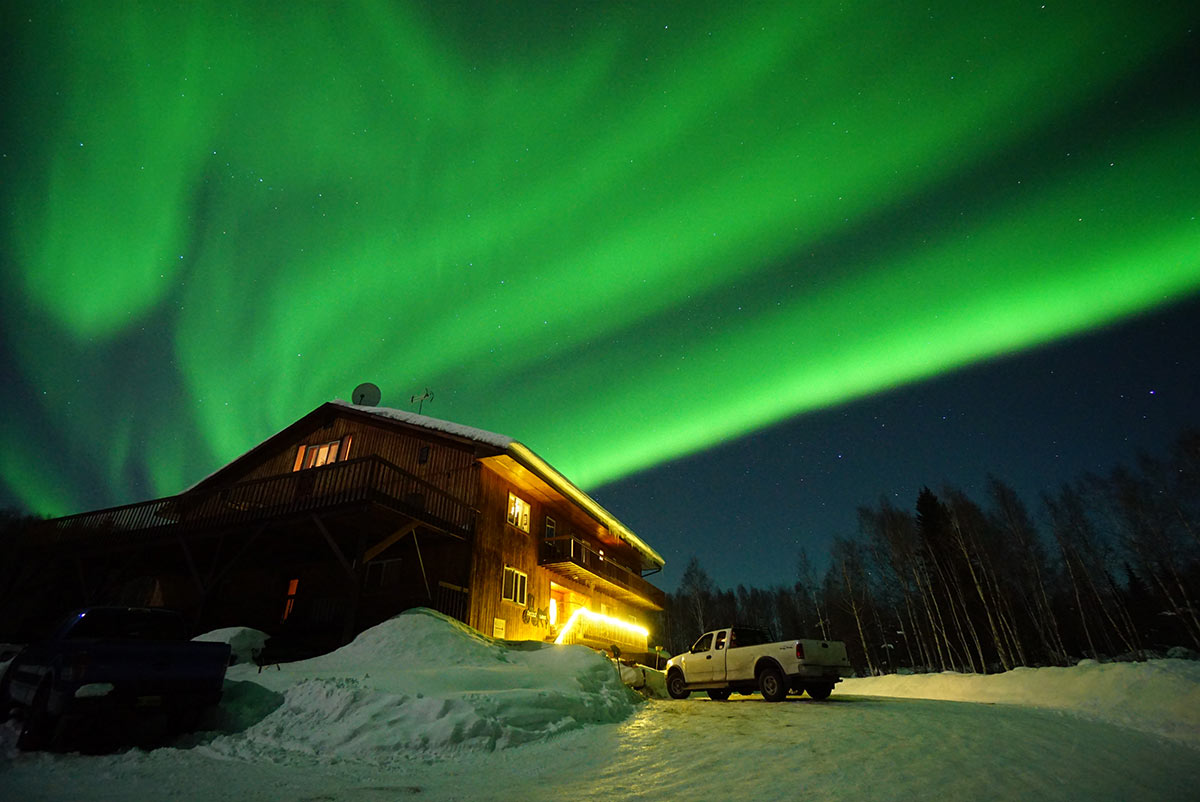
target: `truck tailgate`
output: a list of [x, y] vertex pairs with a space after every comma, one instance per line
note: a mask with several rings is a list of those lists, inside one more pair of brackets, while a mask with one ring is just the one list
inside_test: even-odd
[[803, 648], [803, 657], [802, 664], [812, 666], [820, 666], [837, 667], [849, 669], [850, 667], [844, 642], [838, 641], [825, 641], [810, 639], [804, 639], [799, 641]]

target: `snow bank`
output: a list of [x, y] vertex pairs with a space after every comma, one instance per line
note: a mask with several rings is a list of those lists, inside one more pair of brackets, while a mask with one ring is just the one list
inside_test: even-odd
[[1072, 668], [1020, 668], [997, 675], [978, 675], [947, 672], [937, 674], [870, 677], [843, 680], [836, 688], [838, 694], [884, 696], [1023, 705], [1064, 711], [1164, 736], [1200, 749], [1200, 663], [1172, 658], [1141, 663], [1098, 663], [1089, 659]]
[[233, 665], [255, 663], [257, 658], [262, 652], [270, 635], [261, 631], [246, 627], [232, 627], [212, 631], [196, 636], [192, 640], [197, 641], [226, 643], [230, 645]]
[[[220, 736], [204, 747], [232, 758], [286, 762], [292, 758], [351, 759], [382, 763], [402, 758], [443, 756], [462, 751], [488, 751], [523, 744], [587, 725], [621, 721], [633, 712], [640, 698], [622, 684], [614, 664], [587, 647], [495, 640], [434, 611], [414, 609], [365, 632], [350, 644], [327, 655], [258, 672], [254, 666], [232, 666], [227, 676], [231, 683], [256, 684], [283, 697], [275, 709], [239, 733]], [[250, 718], [236, 707], [243, 702], [262, 705], [266, 697], [241, 685], [222, 703], [227, 720]]]

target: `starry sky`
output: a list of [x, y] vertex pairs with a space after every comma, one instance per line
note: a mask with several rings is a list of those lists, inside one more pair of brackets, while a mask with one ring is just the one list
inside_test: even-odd
[[524, 442], [594, 495], [669, 560], [660, 584], [672, 589], [688, 556], [696, 553], [720, 585], [791, 583], [798, 549], [821, 552], [831, 536], [854, 530], [854, 507], [887, 496], [907, 504], [924, 483], [976, 489], [990, 470], [1028, 495], [1149, 450], [1161, 451], [1198, 409], [1194, 323], [1200, 310], [1200, 54], [1193, 3], [804, 3], [415, 3], [366, 0], [328, 4], [15, 2], [0, 11], [3, 121], [0, 125], [1, 503], [56, 515], [176, 493], [319, 404], [372, 380], [395, 408], [430, 387], [428, 414], [508, 434]]

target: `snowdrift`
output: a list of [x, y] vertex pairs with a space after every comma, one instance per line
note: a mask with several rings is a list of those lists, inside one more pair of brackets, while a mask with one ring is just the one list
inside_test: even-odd
[[918, 675], [891, 675], [843, 680], [835, 689], [835, 694], [901, 697], [984, 703], [1003, 703], [1064, 711], [1167, 737], [1200, 749], [1200, 662], [1164, 658], [1143, 663], [1099, 663], [1088, 659], [1071, 668], [1019, 668], [997, 675], [960, 674], [952, 672]]
[[620, 722], [632, 713], [641, 699], [623, 684], [613, 663], [586, 647], [494, 640], [432, 610], [411, 610], [365, 632], [348, 645], [321, 657], [259, 670], [253, 666], [233, 666], [228, 673], [229, 687], [221, 708], [225, 733], [202, 747], [227, 757], [275, 762], [349, 759], [383, 763], [415, 757], [439, 757], [462, 751], [489, 751], [524, 744], [587, 725]]
[[231, 648], [232, 664], [243, 664], [255, 662], [262, 653], [270, 636], [261, 631], [246, 627], [232, 627], [211, 631], [197, 636], [192, 640], [204, 642], [219, 642], [228, 644]]

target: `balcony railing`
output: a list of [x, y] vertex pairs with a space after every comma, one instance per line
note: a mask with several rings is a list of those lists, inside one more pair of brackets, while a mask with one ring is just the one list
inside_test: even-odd
[[602, 649], [614, 644], [621, 646], [626, 651], [645, 653], [649, 642], [647, 630], [639, 624], [593, 613], [585, 609], [575, 612], [565, 625], [555, 642], [566, 644], [580, 643]]
[[603, 555], [599, 551], [580, 539], [570, 537], [543, 541], [538, 563], [552, 569], [556, 566], [575, 566], [597, 578], [608, 582], [644, 601], [640, 606], [647, 606], [644, 602], [648, 601], [654, 609], [663, 609], [665, 605], [665, 593], [631, 570]]
[[358, 502], [376, 502], [463, 535], [471, 533], [477, 511], [462, 500], [378, 457], [365, 457], [217, 488], [192, 490], [179, 495], [44, 521], [42, 526], [58, 535], [145, 533], [168, 527], [180, 532], [244, 524]]

